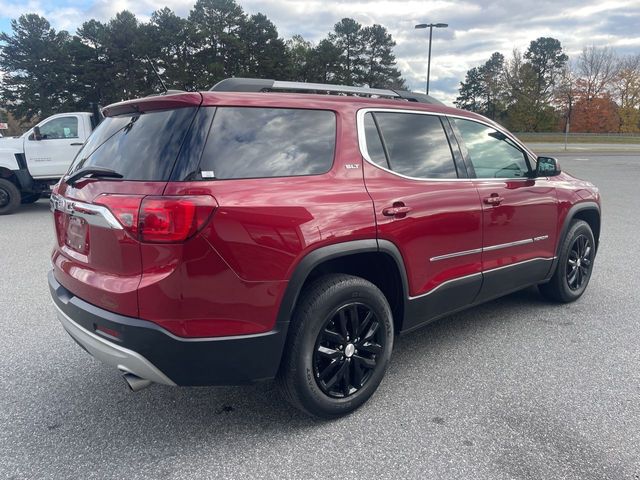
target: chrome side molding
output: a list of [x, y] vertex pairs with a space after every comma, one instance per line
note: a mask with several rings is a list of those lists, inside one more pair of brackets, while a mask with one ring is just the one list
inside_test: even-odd
[[468, 255], [491, 251], [534, 243], [534, 242], [541, 241], [548, 239], [549, 235], [536, 236], [538, 237], [529, 238], [507, 243], [495, 245], [452, 253], [431, 257], [429, 261], [433, 262]]

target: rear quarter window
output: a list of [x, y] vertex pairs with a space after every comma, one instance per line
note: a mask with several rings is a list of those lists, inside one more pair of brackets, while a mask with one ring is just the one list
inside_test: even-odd
[[324, 110], [246, 107], [217, 107], [200, 163], [201, 178], [231, 179], [300, 176], [322, 174], [327, 172], [332, 168], [335, 151], [336, 131], [336, 119], [335, 112]]

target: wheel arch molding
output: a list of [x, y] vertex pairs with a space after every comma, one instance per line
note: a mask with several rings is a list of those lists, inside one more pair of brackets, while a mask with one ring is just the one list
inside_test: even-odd
[[600, 233], [601, 221], [601, 212], [600, 205], [593, 201], [583, 201], [572, 206], [568, 211], [565, 217], [559, 232], [557, 245], [556, 248], [556, 254], [559, 254], [559, 249], [572, 221], [577, 218], [587, 221], [592, 229], [596, 243], [596, 252], [598, 246]]
[[578, 219], [586, 221], [591, 228], [594, 236], [596, 251], [596, 255], [599, 248], [599, 239], [601, 227], [601, 209], [599, 203], [592, 201], [583, 201], [572, 206], [567, 212], [558, 233], [556, 248], [556, 255], [549, 273], [550, 279], [556, 269], [559, 260], [561, 246], [573, 220]]
[[[299, 297], [306, 284], [324, 273], [344, 273], [358, 275], [357, 265], [375, 256], [388, 264], [384, 265], [395, 269], [388, 277], [390, 284], [381, 286], [379, 282], [373, 281], [385, 294], [392, 308], [396, 331], [400, 331], [407, 301], [408, 287], [406, 271], [401, 253], [393, 243], [386, 240], [366, 239], [336, 243], [318, 248], [306, 254], [294, 269], [282, 298], [276, 322], [280, 326], [288, 325]], [[359, 275], [368, 280], [372, 280], [369, 275]], [[391, 292], [390, 288], [396, 288], [396, 292]]]

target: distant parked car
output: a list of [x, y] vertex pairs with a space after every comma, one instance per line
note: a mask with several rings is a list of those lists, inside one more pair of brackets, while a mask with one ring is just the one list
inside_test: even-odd
[[13, 213], [22, 204], [35, 202], [57, 182], [67, 171], [76, 154], [98, 123], [95, 115], [90, 113], [77, 112], [53, 115], [42, 121], [19, 137], [3, 139], [0, 143], [0, 215]]
[[600, 198], [597, 188], [562, 171], [554, 158], [538, 157], [506, 130], [480, 115], [443, 106], [426, 96], [389, 90], [231, 78], [208, 91], [151, 97], [114, 104], [104, 109], [106, 119], [91, 136], [50, 198], [57, 232], [48, 284], [61, 322], [70, 335], [93, 356], [119, 369], [134, 391], [154, 382], [167, 385], [225, 385], [277, 379], [290, 403], [313, 416], [334, 417], [353, 411], [374, 393], [386, 372], [397, 333], [409, 332], [443, 316], [534, 284], [551, 300], [571, 303], [583, 294], [591, 276], [600, 234]]

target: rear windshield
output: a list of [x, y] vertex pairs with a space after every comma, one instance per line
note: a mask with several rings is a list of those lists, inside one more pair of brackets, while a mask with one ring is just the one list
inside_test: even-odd
[[164, 181], [168, 179], [187, 131], [196, 112], [197, 107], [187, 107], [178, 109], [121, 115], [107, 118], [101, 123], [78, 153], [69, 171], [70, 173], [84, 167], [97, 166], [108, 168], [116, 171], [126, 180]]
[[219, 107], [216, 111], [200, 164], [200, 174], [203, 179], [233, 179], [296, 176], [321, 174], [329, 171], [333, 163], [336, 134], [336, 120], [334, 112], [323, 110], [241, 107]]

